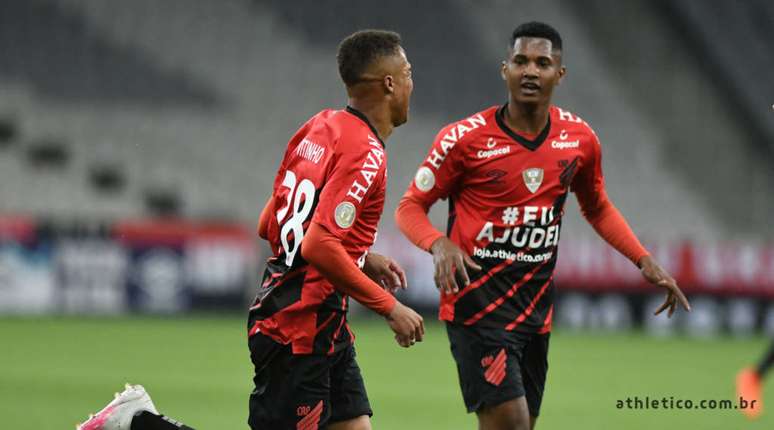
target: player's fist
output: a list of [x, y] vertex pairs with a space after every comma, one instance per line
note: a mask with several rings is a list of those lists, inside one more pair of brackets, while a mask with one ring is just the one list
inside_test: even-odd
[[394, 308], [386, 318], [389, 325], [395, 334], [396, 341], [403, 347], [410, 347], [416, 342], [420, 342], [423, 340], [424, 330], [423, 318], [412, 309], [396, 301]]

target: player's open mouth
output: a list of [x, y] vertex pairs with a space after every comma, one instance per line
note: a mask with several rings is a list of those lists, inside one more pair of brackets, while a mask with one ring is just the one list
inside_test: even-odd
[[540, 90], [540, 86], [537, 84], [533, 82], [525, 82], [523, 83], [520, 85], [523, 94], [535, 94]]

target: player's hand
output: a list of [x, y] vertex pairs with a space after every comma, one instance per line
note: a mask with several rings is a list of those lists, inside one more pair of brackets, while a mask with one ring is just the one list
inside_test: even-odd
[[649, 283], [668, 289], [667, 296], [664, 302], [654, 313], [656, 316], [668, 308], [669, 310], [667, 316], [671, 317], [677, 308], [678, 303], [687, 311], [691, 310], [689, 302], [678, 286], [675, 280], [650, 256], [646, 256], [639, 260], [640, 269], [643, 276]]
[[431, 247], [431, 251], [434, 260], [435, 272], [434, 276], [436, 287], [446, 294], [456, 294], [460, 289], [456, 277], [458, 275], [464, 284], [463, 287], [469, 285], [470, 281], [466, 267], [479, 271], [481, 267], [473, 261], [474, 260], [448, 238], [444, 236], [436, 240]]
[[395, 338], [399, 345], [407, 348], [423, 340], [424, 330], [423, 318], [412, 309], [396, 301], [395, 306], [391, 312], [386, 318], [388, 323], [395, 334]]
[[392, 293], [399, 289], [407, 289], [407, 284], [406, 275], [403, 269], [391, 258], [375, 253], [369, 253], [366, 257], [363, 269], [364, 273], [375, 282], [383, 287], [388, 291]]

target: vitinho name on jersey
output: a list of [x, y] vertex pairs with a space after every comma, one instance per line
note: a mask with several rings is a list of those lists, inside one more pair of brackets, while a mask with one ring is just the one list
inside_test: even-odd
[[450, 128], [440, 142], [441, 150], [440, 153], [435, 147], [426, 161], [436, 169], [438, 169], [447, 156], [449, 152], [464, 135], [486, 124], [486, 121], [482, 114], [477, 114], [458, 123]]
[[297, 155], [316, 164], [318, 164], [325, 152], [325, 148], [305, 138], [304, 138], [298, 146], [295, 152]]

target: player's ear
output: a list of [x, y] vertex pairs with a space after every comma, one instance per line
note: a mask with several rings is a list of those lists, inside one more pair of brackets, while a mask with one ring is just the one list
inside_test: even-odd
[[560, 85], [566, 73], [566, 67], [562, 65], [558, 70], [559, 78], [557, 82], [557, 85]]
[[392, 75], [386, 75], [383, 80], [383, 84], [385, 89], [386, 94], [391, 94], [395, 92], [394, 83], [394, 79]]
[[501, 77], [504, 81], [507, 80], [506, 76], [507, 62], [502, 60], [500, 73]]

